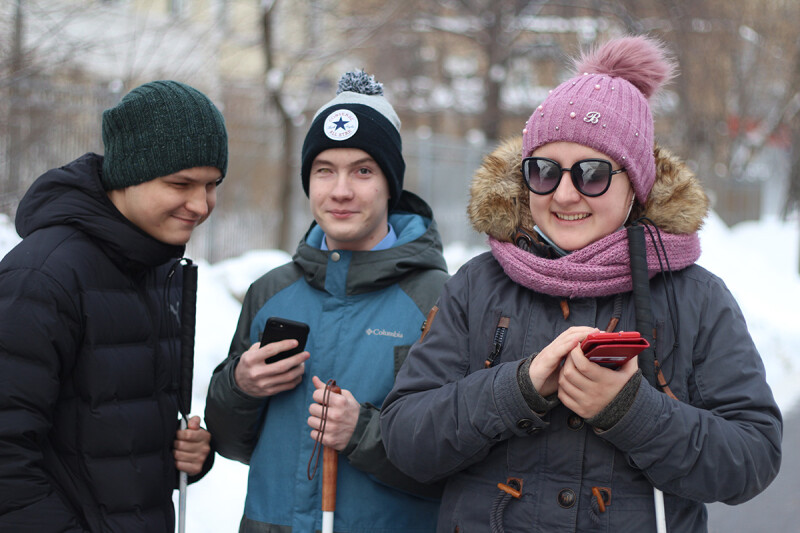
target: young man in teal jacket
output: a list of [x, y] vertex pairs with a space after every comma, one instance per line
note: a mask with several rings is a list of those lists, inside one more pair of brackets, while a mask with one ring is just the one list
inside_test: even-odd
[[[308, 465], [322, 421], [322, 400], [326, 381], [335, 379], [343, 394], [331, 395], [322, 443], [339, 451], [336, 532], [429, 532], [435, 527], [438, 505], [436, 488], [419, 484], [398, 471], [386, 458], [379, 425], [378, 408], [394, 384], [395, 374], [420, 331], [447, 277], [440, 238], [428, 204], [402, 188], [405, 165], [401, 152], [400, 121], [373, 78], [362, 72], [347, 73], [340, 82], [338, 96], [317, 111], [302, 148], [302, 180], [315, 221], [299, 245], [292, 261], [262, 276], [248, 291], [227, 359], [215, 371], [209, 387], [206, 419], [221, 455], [250, 464], [247, 499], [240, 532], [308, 532], [320, 529], [320, 476], [307, 480]], [[266, 319], [276, 316], [310, 324], [306, 351], [270, 364], [269, 358], [298, 345], [294, 339], [259, 346]]]

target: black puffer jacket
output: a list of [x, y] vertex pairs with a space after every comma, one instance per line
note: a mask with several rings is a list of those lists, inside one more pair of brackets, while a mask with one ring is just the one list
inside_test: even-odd
[[173, 532], [175, 522], [171, 494], [178, 481], [171, 450], [177, 427], [177, 394], [180, 350], [178, 344], [181, 271], [169, 278], [170, 269], [183, 252], [183, 247], [162, 244], [133, 225], [116, 210], [100, 184], [102, 156], [87, 154], [66, 166], [46, 173], [35, 182], [20, 204], [15, 226], [24, 240], [0, 262], [0, 531], [102, 531]]

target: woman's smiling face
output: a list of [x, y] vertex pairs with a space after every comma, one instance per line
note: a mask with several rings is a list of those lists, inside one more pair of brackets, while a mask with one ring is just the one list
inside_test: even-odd
[[[540, 195], [530, 192], [529, 197], [530, 208], [534, 222], [556, 245], [565, 250], [574, 251], [582, 248], [618, 230], [626, 221], [634, 196], [634, 192], [626, 173], [622, 172], [614, 175], [607, 191], [599, 197], [588, 197], [581, 194], [573, 185], [569, 172], [565, 171], [555, 191], [546, 195]], [[571, 142], [554, 142], [542, 146], [533, 151], [531, 156], [548, 158], [560, 163], [562, 168], [569, 168], [578, 161], [586, 159], [604, 159], [611, 162], [613, 171], [619, 169], [620, 165], [605, 154], [591, 148]]]

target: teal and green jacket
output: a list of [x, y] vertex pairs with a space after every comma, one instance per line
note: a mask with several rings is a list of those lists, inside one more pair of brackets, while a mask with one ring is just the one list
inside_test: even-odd
[[[220, 454], [251, 465], [242, 531], [308, 532], [320, 529], [320, 474], [309, 482], [306, 471], [314, 445], [306, 422], [314, 388], [310, 377], [316, 375], [323, 381], [333, 378], [362, 404], [355, 434], [339, 458], [336, 517], [336, 532], [426, 532], [434, 530], [438, 508], [438, 492], [435, 487], [420, 484], [403, 474], [387, 461], [380, 430], [379, 407], [394, 384], [395, 376], [411, 345], [419, 338], [426, 317], [448, 276], [440, 237], [429, 206], [413, 194], [404, 191], [398, 207], [390, 213], [389, 221], [399, 238], [392, 248], [378, 251], [319, 250], [323, 232], [315, 223], [301, 242], [291, 262], [268, 273], [253, 283], [248, 291], [227, 359], [214, 371], [208, 392], [206, 420]], [[312, 356], [306, 363], [304, 380], [294, 389], [266, 399], [251, 397], [239, 389], [234, 382], [234, 370], [240, 355], [259, 339], [265, 323], [271, 315], [309, 323], [310, 332], [306, 348]]]

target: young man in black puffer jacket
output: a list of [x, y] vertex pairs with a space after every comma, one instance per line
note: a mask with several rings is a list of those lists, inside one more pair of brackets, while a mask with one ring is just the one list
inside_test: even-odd
[[192, 482], [211, 468], [210, 434], [200, 427], [200, 417], [190, 419], [186, 430], [178, 430], [179, 339], [182, 274], [178, 261], [194, 228], [208, 217], [216, 203], [216, 188], [227, 172], [227, 135], [223, 117], [211, 101], [196, 89], [175, 81], [155, 81], [136, 88], [103, 114], [104, 156], [88, 153], [63, 167], [46, 172], [29, 189], [19, 205], [15, 226], [23, 239], [0, 263], [0, 531], [99, 531], [164, 533], [174, 531], [173, 489], [177, 487], [178, 469], [188, 473]]

